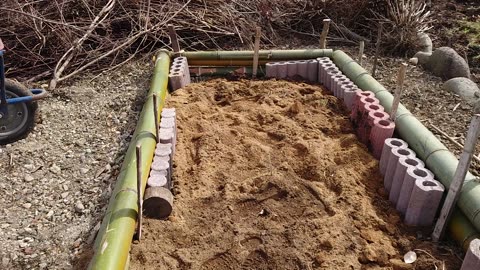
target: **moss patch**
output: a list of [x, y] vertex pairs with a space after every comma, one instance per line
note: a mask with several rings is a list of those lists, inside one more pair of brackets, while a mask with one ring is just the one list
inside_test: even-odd
[[480, 22], [461, 21], [459, 22], [460, 26], [460, 29], [467, 37], [469, 44], [468, 43], [469, 50], [473, 50], [475, 54], [474, 58], [478, 60], [479, 58], [480, 60]]

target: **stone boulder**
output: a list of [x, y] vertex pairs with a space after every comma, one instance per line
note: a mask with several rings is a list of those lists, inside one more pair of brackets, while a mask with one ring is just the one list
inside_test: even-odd
[[428, 59], [427, 64], [426, 62], [425, 67], [429, 70], [435, 75], [440, 77], [445, 80], [457, 77], [463, 77], [470, 78], [470, 72], [469, 67], [466, 61], [453, 49], [449, 47], [441, 47], [436, 49]]
[[432, 54], [431, 52], [426, 52], [421, 51], [417, 52], [413, 58], [415, 58], [417, 59], [417, 63], [422, 65], [426, 65], [428, 61]]
[[449, 91], [458, 95], [468, 103], [472, 105], [475, 104], [480, 96], [480, 90], [476, 83], [467, 78], [462, 77], [458, 77], [449, 80], [444, 83], [445, 90]]
[[420, 47], [420, 51], [428, 53], [432, 53], [433, 48], [433, 44], [428, 34], [424, 33], [420, 33], [416, 36], [418, 37], [418, 42]]

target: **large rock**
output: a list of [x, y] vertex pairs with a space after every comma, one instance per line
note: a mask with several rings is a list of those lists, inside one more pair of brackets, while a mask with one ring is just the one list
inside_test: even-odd
[[463, 77], [470, 78], [470, 72], [469, 67], [465, 60], [453, 49], [448, 47], [442, 47], [437, 49], [436, 49], [428, 59], [428, 61], [425, 66], [429, 70], [435, 75], [441, 77], [446, 80], [457, 77]]
[[458, 95], [463, 99], [467, 101], [468, 103], [473, 105], [478, 99], [480, 96], [480, 90], [476, 83], [467, 78], [462, 77], [458, 77], [449, 80], [444, 83], [444, 88], [448, 91], [452, 92]]
[[420, 51], [415, 54], [414, 58], [418, 58], [417, 59], [418, 64], [425, 65], [426, 65], [428, 61], [432, 54], [431, 52], [426, 52]]
[[432, 53], [433, 48], [433, 44], [428, 34], [424, 33], [420, 33], [417, 35], [420, 48], [420, 51], [428, 53]]

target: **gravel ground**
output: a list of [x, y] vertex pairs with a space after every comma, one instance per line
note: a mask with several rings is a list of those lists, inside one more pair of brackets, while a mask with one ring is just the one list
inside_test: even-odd
[[0, 174], [2, 178], [0, 182], [0, 259], [0, 269], [71, 269], [75, 256], [86, 246], [90, 246], [95, 232], [92, 228], [98, 227], [102, 217], [132, 133], [148, 87], [151, 67], [146, 62], [137, 62], [110, 74], [96, 78], [88, 76], [67, 87], [60, 88], [47, 99], [40, 102], [40, 118], [34, 130], [27, 138], [12, 144], [0, 147]]
[[[50, 97], [40, 103], [40, 120], [33, 132], [25, 139], [7, 146], [0, 146], [0, 175], [4, 177], [0, 183], [0, 233], [0, 269], [70, 269], [81, 252], [89, 249], [104, 212], [128, 143], [136, 125], [136, 120], [149, 84], [151, 66], [145, 62], [137, 62], [115, 72], [95, 78], [89, 75], [67, 87], [60, 88]], [[442, 81], [419, 67], [409, 67], [402, 103], [432, 130], [429, 125], [434, 124], [462, 144], [472, 113], [472, 107], [455, 95], [442, 90]], [[391, 58], [382, 58], [379, 65], [377, 79], [393, 91], [399, 64], [407, 59]], [[458, 155], [462, 151], [444, 137], [439, 137], [448, 148]], [[371, 70], [372, 57], [368, 50], [364, 63], [367, 70]], [[473, 163], [473, 172], [478, 175], [480, 164]]]

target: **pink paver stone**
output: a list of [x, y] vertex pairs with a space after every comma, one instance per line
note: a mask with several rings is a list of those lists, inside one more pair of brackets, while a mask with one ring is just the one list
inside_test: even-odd
[[380, 119], [376, 119], [372, 128], [369, 139], [373, 155], [377, 159], [381, 159], [381, 154], [383, 150], [384, 142], [387, 139], [392, 137], [395, 129], [395, 123], [390, 120]]

